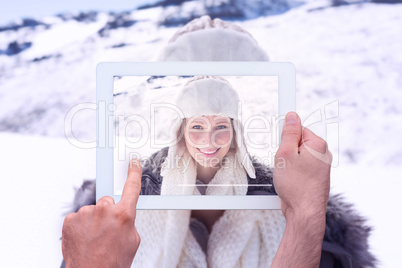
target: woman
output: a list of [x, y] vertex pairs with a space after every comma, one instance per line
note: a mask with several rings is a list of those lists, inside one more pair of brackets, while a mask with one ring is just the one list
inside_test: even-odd
[[[151, 156], [152, 161], [143, 164], [142, 194], [183, 195], [222, 195], [275, 194], [272, 187], [259, 187], [258, 184], [272, 184], [272, 173], [264, 169], [254, 161], [258, 169], [257, 175], [252, 161], [247, 152], [243, 137], [241, 123], [238, 119], [238, 94], [227, 81], [220, 77], [194, 77], [184, 86], [177, 99], [176, 104], [186, 118], [176, 120], [172, 128], [172, 138], [178, 142], [169, 148], [164, 148]], [[185, 211], [137, 211], [136, 225], [143, 242], [133, 261], [133, 267], [156, 267], [162, 262], [165, 267], [185, 267], [189, 266], [202, 267], [240, 267], [246, 263], [248, 267], [268, 267], [271, 263], [281, 240], [286, 221], [280, 211], [235, 211]], [[249, 181], [255, 185], [248, 188]]]
[[[234, 194], [245, 195], [248, 189], [251, 194], [256, 194], [257, 189], [265, 190], [258, 193], [259, 194], [275, 194], [273, 187], [257, 186], [265, 180], [270, 180], [266, 177], [262, 180], [256, 180], [254, 167], [247, 152], [243, 137], [241, 123], [238, 119], [238, 106], [239, 98], [237, 93], [227, 81], [220, 77], [195, 77], [188, 82], [180, 93], [176, 103], [177, 108], [184, 114], [185, 118], [177, 118], [173, 123], [171, 137], [177, 143], [169, 148], [165, 148], [155, 154], [151, 159], [157, 159], [158, 163], [144, 163], [144, 185], [142, 194], [191, 194], [217, 194], [221, 195]], [[191, 170], [186, 173], [192, 173], [186, 179], [182, 178], [175, 179], [177, 184], [174, 188], [172, 179], [162, 181], [158, 173], [165, 177], [169, 175], [176, 169], [178, 164]], [[220, 178], [224, 174], [223, 170], [228, 169], [231, 164], [232, 167], [231, 180]], [[213, 184], [224, 184], [222, 183], [244, 185], [231, 188], [213, 187]], [[198, 188], [194, 188], [179, 186], [185, 183], [192, 185], [198, 182]], [[162, 162], [159, 158], [164, 158], [168, 155], [163, 164], [162, 172], [157, 169]], [[210, 187], [200, 186], [200, 183], [207, 184], [212, 180]], [[256, 186], [247, 188], [248, 181]], [[267, 181], [263, 184], [272, 184], [272, 181]], [[217, 178], [213, 178], [217, 172]]]

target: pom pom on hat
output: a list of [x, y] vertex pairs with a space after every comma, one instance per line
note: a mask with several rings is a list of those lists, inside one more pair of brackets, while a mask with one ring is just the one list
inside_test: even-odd
[[203, 16], [190, 22], [176, 33], [171, 39], [168, 44], [159, 57], [160, 61], [268, 61], [269, 58], [265, 51], [261, 48], [253, 37], [246, 31], [237, 25], [217, 19], [211, 20], [210, 16]]

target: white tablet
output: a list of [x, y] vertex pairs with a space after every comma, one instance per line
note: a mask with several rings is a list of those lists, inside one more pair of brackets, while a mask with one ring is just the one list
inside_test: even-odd
[[[139, 158], [143, 166], [142, 189], [136, 208], [141, 209], [280, 209], [280, 201], [272, 184], [271, 168], [273, 167], [275, 154], [279, 146], [283, 122], [287, 112], [296, 110], [295, 91], [295, 67], [290, 63], [256, 62], [106, 62], [98, 64], [96, 85], [97, 91], [97, 154], [96, 201], [105, 196], [112, 196], [118, 203], [127, 175], [128, 165], [131, 158]], [[227, 137], [224, 143], [219, 143], [221, 137]], [[204, 147], [196, 145], [202, 139]], [[212, 83], [203, 83], [209, 79]]]

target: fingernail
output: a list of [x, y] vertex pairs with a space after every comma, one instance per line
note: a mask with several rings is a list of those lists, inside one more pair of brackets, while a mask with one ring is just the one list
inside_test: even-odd
[[136, 158], [132, 158], [129, 164], [130, 169], [131, 168], [135, 167], [137, 168], [141, 166], [141, 164], [140, 160]]
[[297, 114], [293, 112], [289, 112], [286, 117], [286, 124], [290, 124], [293, 125], [297, 123], [298, 123], [298, 118]]

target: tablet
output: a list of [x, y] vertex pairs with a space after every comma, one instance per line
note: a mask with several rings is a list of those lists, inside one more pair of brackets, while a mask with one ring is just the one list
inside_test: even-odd
[[[96, 200], [104, 196], [112, 196], [117, 203], [120, 199], [122, 191], [127, 175], [129, 161], [133, 158], [141, 159], [143, 167], [142, 188], [136, 209], [280, 209], [280, 201], [272, 184], [272, 176], [268, 167], [273, 167], [275, 154], [280, 144], [280, 136], [285, 116], [289, 111], [296, 111], [295, 90], [295, 67], [290, 63], [256, 62], [102, 62], [97, 65], [96, 83], [97, 93], [97, 133]], [[224, 143], [219, 143], [219, 137], [227, 137]], [[197, 145], [201, 139], [204, 147]], [[196, 143], [193, 137], [199, 138]]]

